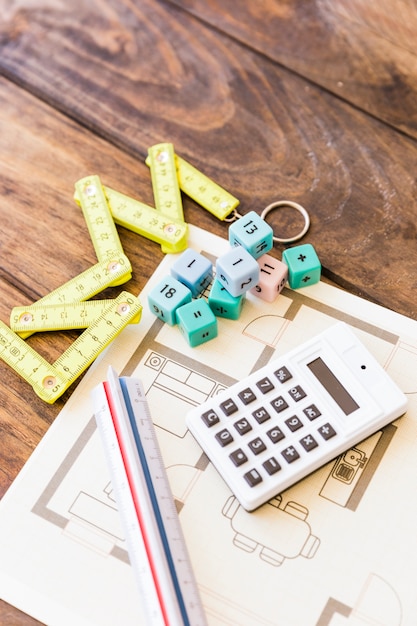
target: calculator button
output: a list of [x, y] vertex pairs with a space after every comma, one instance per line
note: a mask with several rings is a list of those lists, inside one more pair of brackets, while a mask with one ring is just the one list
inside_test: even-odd
[[235, 422], [234, 426], [239, 434], [243, 435], [252, 430], [252, 427], [246, 418], [243, 418]]
[[262, 452], [266, 449], [266, 446], [262, 439], [258, 437], [257, 438], [249, 442], [248, 445], [252, 452], [256, 455]]
[[292, 378], [292, 376], [288, 369], [284, 366], [283, 366], [274, 372], [275, 375], [281, 383], [283, 383]]
[[269, 414], [265, 409], [264, 407], [260, 407], [260, 408], [253, 412], [252, 411], [252, 415], [259, 424], [261, 424], [270, 419], [270, 415]]
[[281, 469], [281, 467], [277, 460], [276, 461], [275, 457], [271, 457], [271, 458], [267, 460], [262, 464], [265, 469], [269, 475], [275, 474], [275, 473]]
[[247, 462], [248, 458], [244, 452], [240, 449], [237, 449], [229, 455], [235, 466], [239, 466]]
[[274, 389], [274, 385], [273, 384], [268, 377], [264, 377], [263, 379], [259, 380], [256, 384], [260, 391], [265, 394], [269, 392]]
[[250, 388], [246, 388], [246, 389], [238, 393], [238, 395], [242, 402], [246, 405], [256, 400], [256, 396], [252, 391]]
[[300, 458], [300, 456], [294, 446], [289, 446], [288, 448], [284, 449], [281, 453], [286, 461], [289, 463], [291, 463]]
[[321, 416], [321, 412], [317, 409], [316, 405], [313, 404], [303, 409], [304, 414], [307, 416], [310, 421], [312, 421], [318, 417]]
[[276, 443], [282, 440], [285, 436], [283, 432], [278, 427], [274, 427], [266, 433], [272, 442], [272, 443]]
[[294, 432], [299, 429], [302, 428], [303, 424], [301, 420], [296, 416], [293, 416], [285, 420], [285, 423], [292, 432]]
[[304, 449], [308, 452], [312, 450], [318, 446], [318, 444], [316, 440], [310, 435], [307, 435], [301, 439], [300, 442]]
[[298, 385], [288, 390], [288, 393], [292, 398], [295, 402], [297, 402], [306, 397], [306, 393], [304, 391], [301, 387], [301, 386]]
[[211, 410], [202, 414], [201, 416], [203, 420], [207, 427], [210, 427], [219, 422], [219, 418], [215, 412], [215, 411]]
[[232, 399], [228, 399], [223, 402], [220, 403], [220, 406], [225, 414], [229, 416], [235, 412], [238, 411], [238, 407]]
[[328, 423], [326, 423], [318, 429], [318, 431], [325, 440], [327, 440], [331, 438], [337, 434], [333, 427]]
[[271, 404], [276, 411], [278, 413], [288, 408], [288, 404], [282, 396], [280, 396], [271, 401]]
[[215, 436], [216, 439], [220, 444], [223, 447], [229, 444], [233, 441], [233, 437], [227, 429], [223, 429], [223, 430], [218, 432]]
[[244, 477], [250, 486], [253, 487], [262, 482], [262, 478], [258, 471], [255, 469], [253, 469], [248, 472], [244, 474]]

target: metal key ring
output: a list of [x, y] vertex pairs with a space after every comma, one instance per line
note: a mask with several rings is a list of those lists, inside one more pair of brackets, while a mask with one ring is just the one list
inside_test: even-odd
[[273, 202], [264, 209], [261, 214], [261, 218], [265, 220], [267, 214], [273, 210], [278, 209], [282, 207], [289, 207], [297, 210], [304, 217], [305, 223], [303, 228], [300, 233], [292, 237], [288, 238], [280, 238], [273, 235], [273, 240], [278, 243], [291, 243], [297, 241], [303, 237], [309, 229], [310, 223], [310, 218], [308, 213], [305, 208], [301, 205], [295, 202], [291, 201], [282, 200], [282, 201]]

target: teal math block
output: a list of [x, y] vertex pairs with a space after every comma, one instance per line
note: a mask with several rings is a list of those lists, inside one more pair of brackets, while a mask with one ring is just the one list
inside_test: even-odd
[[183, 334], [191, 347], [195, 347], [216, 337], [218, 332], [217, 320], [213, 312], [205, 300], [201, 299], [197, 299], [178, 308], [176, 312], [178, 325], [180, 330]]
[[319, 282], [321, 274], [321, 264], [314, 247], [310, 244], [304, 244], [283, 250], [282, 259], [288, 266], [288, 281], [291, 288], [295, 289], [313, 284]]
[[273, 248], [273, 230], [269, 224], [264, 220], [254, 211], [250, 211], [229, 226], [229, 242], [231, 246], [241, 245], [256, 259]]
[[176, 313], [177, 309], [192, 300], [192, 295], [190, 289], [173, 277], [168, 275], [157, 285], [151, 290], [148, 296], [148, 303], [151, 311], [163, 321], [171, 325], [177, 324]]
[[239, 318], [245, 298], [244, 294], [236, 297], [232, 296], [222, 284], [216, 279], [213, 282], [208, 298], [208, 303], [211, 309], [216, 316], [236, 320]]

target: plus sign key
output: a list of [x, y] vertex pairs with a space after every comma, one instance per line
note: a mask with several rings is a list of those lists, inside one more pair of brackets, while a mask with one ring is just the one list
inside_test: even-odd
[[321, 264], [314, 247], [310, 244], [305, 244], [283, 250], [282, 259], [288, 266], [288, 281], [291, 288], [296, 289], [316, 283], [320, 281], [321, 271]]

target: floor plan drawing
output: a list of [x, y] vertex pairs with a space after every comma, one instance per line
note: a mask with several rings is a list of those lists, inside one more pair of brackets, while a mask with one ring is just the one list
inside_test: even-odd
[[[189, 547], [210, 625], [258, 626], [277, 624], [284, 626], [340, 626], [349, 614], [352, 624], [362, 624], [357, 617], [365, 604], [376, 626], [413, 623], [397, 619], [417, 608], [400, 566], [410, 550], [413, 523], [417, 523], [417, 506], [404, 496], [416, 474], [411, 460], [417, 438], [417, 343], [411, 336], [417, 337], [417, 323], [409, 321], [410, 333], [395, 315], [321, 283], [298, 291], [287, 289], [271, 304], [249, 295], [238, 320], [219, 319], [219, 337], [197, 348], [190, 348], [177, 328], [164, 324], [146, 309], [146, 291], [142, 293], [144, 311], [139, 328], [130, 328], [106, 351], [82, 382], [42, 447], [53, 450], [35, 490], [29, 486], [36, 473], [24, 473], [21, 483], [27, 525], [36, 527], [46, 543], [51, 533], [62, 555], [74, 554], [103, 569], [101, 586], [110, 585], [115, 573], [130, 580], [129, 561], [119, 517], [87, 390], [105, 377], [106, 365], [112, 364], [123, 375], [140, 377], [144, 386], [179, 515]], [[242, 509], [185, 426], [186, 410], [200, 403], [338, 320], [348, 323], [408, 396], [410, 403], [408, 414], [368, 438], [250, 514]], [[377, 581], [386, 581], [399, 607], [385, 623], [371, 608]], [[227, 242], [192, 228], [194, 248], [220, 255]], [[134, 600], [124, 591], [111, 610], [118, 611], [123, 600], [128, 625], [137, 618]], [[168, 272], [171, 259], [168, 255], [150, 282], [148, 290]], [[110, 623], [112, 612], [103, 608], [103, 612], [86, 620], [86, 624]], [[400, 470], [394, 459], [410, 458], [411, 474]], [[399, 517], [403, 526], [401, 538], [395, 534]], [[279, 601], [281, 619], [276, 621], [275, 608]], [[0, 509], [0, 524], [6, 510], [7, 502]], [[40, 466], [41, 451], [32, 462]], [[69, 569], [73, 572], [78, 568], [75, 560]], [[49, 569], [55, 567], [52, 554]]]

